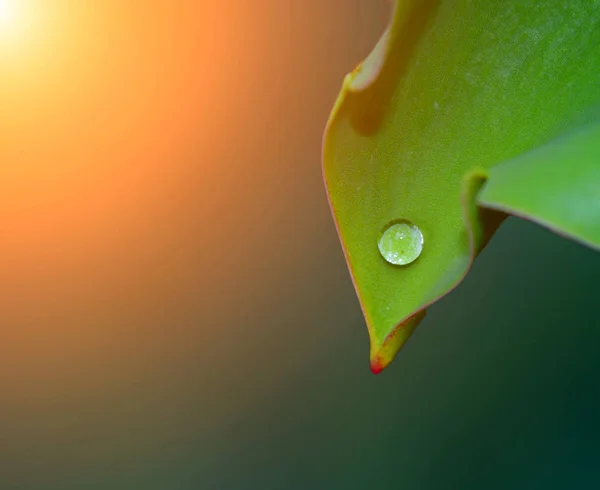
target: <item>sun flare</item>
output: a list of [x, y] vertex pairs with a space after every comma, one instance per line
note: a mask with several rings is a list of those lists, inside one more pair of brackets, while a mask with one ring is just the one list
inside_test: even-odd
[[35, 56], [37, 50], [42, 43], [42, 37], [47, 36], [40, 22], [47, 12], [49, 0], [0, 0], [0, 61], [3, 70], [13, 70], [17, 64], [29, 63]]
[[22, 49], [23, 45], [30, 42], [28, 30], [28, 25], [31, 19], [29, 14], [26, 10], [26, 4], [25, 0], [0, 0], [0, 49], [3, 51], [7, 50], [14, 55]]
[[0, 32], [4, 33], [13, 29], [15, 25], [17, 17], [17, 0], [0, 0]]

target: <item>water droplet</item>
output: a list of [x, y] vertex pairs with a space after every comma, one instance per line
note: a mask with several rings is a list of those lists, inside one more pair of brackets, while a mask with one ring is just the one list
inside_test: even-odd
[[411, 263], [419, 257], [422, 251], [424, 239], [421, 230], [414, 224], [410, 221], [405, 219], [399, 219], [388, 223], [382, 232], [379, 238], [378, 245], [379, 250], [384, 259], [388, 262], [395, 265], [406, 265]]

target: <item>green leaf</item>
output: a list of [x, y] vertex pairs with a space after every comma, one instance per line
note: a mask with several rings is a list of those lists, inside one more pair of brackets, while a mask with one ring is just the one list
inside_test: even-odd
[[[529, 217], [588, 243], [597, 240], [597, 213], [585, 207], [594, 204], [594, 186], [589, 186], [585, 204], [578, 179], [598, 179], [593, 162], [598, 148], [591, 135], [571, 161], [565, 153], [551, 166], [561, 167], [570, 185], [545, 163], [554, 151], [535, 153], [537, 147], [550, 148], [557, 136], [595, 120], [593, 109], [600, 104], [600, 1], [481, 0], [395, 1], [391, 24], [367, 60], [346, 77], [324, 133], [323, 172], [332, 212], [368, 328], [371, 345], [371, 368], [375, 373], [385, 369], [422, 319], [426, 308], [460, 284], [474, 260], [508, 212]], [[420, 228], [425, 242], [419, 258], [406, 266], [388, 264], [379, 251], [378, 242], [383, 230], [392, 220], [407, 219]], [[550, 194], [561, 191], [579, 220], [583, 209], [591, 218], [573, 226], [573, 216], [549, 200]], [[579, 177], [569, 180], [565, 165], [577, 166]], [[521, 175], [514, 169], [531, 162]], [[553, 184], [539, 184], [553, 174]]]
[[548, 144], [491, 168], [488, 174], [488, 181], [478, 196], [479, 205], [504, 212], [534, 221], [560, 234], [596, 249], [600, 251], [600, 123], [580, 128], [554, 140]]

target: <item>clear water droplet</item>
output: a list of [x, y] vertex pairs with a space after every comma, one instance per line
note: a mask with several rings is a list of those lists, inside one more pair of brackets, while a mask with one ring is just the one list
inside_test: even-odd
[[387, 224], [380, 236], [378, 242], [378, 247], [381, 254], [386, 261], [394, 265], [406, 265], [415, 261], [420, 255], [422, 251], [424, 241], [422, 232], [417, 226], [410, 221], [405, 219], [399, 219]]

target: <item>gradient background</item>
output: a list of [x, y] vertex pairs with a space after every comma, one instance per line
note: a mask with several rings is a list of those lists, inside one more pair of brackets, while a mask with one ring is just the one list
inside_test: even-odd
[[367, 333], [334, 228], [321, 179], [320, 150], [322, 131], [345, 74], [370, 52], [388, 20], [388, 3], [370, 0], [95, 1], [22, 0], [35, 21], [0, 47], [0, 489], [112, 490], [347, 489], [556, 489], [600, 487], [600, 261], [597, 254], [528, 223], [510, 218], [481, 256], [464, 284], [436, 305], [389, 369], [377, 378], [369, 372]]

